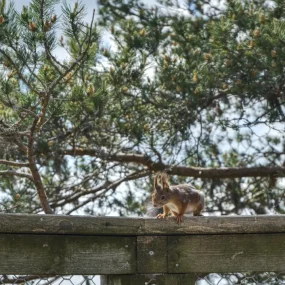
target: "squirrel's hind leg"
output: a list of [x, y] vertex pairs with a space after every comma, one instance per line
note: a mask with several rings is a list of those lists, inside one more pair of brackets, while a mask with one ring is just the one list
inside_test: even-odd
[[177, 224], [181, 224], [182, 220], [183, 217], [186, 211], [187, 207], [187, 205], [184, 205], [179, 213], [172, 211], [173, 215], [177, 218], [176, 219]]
[[193, 213], [194, 216], [203, 216], [201, 213], [203, 209], [204, 208], [202, 204], [200, 203], [197, 207]]

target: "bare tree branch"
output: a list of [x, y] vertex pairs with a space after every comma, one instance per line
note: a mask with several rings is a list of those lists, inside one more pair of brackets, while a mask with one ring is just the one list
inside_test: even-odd
[[42, 106], [40, 117], [39, 115], [39, 119], [37, 125], [37, 130], [39, 131], [43, 124], [44, 124], [44, 120], [46, 115], [47, 110], [50, 98], [50, 93], [48, 93], [44, 92], [42, 95], [41, 108]]
[[105, 193], [111, 189], [108, 189], [110, 188], [106, 189], [97, 195], [96, 195], [93, 197], [88, 198], [87, 200], [79, 204], [75, 207], [67, 212], [66, 215], [69, 215], [82, 207], [89, 203], [94, 201], [98, 198], [102, 197]]
[[[97, 187], [84, 191], [79, 192], [74, 195], [66, 197], [62, 197], [61, 201], [55, 202], [54, 204], [50, 204], [54, 207], [58, 207], [66, 205], [67, 203], [71, 203], [78, 200], [79, 198], [90, 194], [94, 194], [100, 191], [104, 190], [116, 189], [120, 184], [124, 182], [133, 180], [144, 177], [150, 174], [151, 173], [147, 170], [142, 170], [144, 171], [138, 171], [136, 172], [119, 179], [113, 182], [108, 182], [108, 181]], [[96, 197], [90, 197], [90, 201]]]
[[[103, 196], [108, 191], [111, 189], [115, 189], [122, 183], [126, 181], [130, 181], [135, 179], [144, 177], [150, 174], [149, 171], [140, 171], [133, 173], [123, 178], [117, 180], [113, 182], [100, 193], [93, 197], [88, 198], [87, 200], [79, 204], [68, 212], [66, 214], [68, 215], [82, 207], [87, 204], [97, 199], [98, 198]], [[96, 190], [97, 193], [100, 190]], [[96, 188], [99, 189], [100, 187]], [[94, 188], [93, 191], [94, 193]]]
[[5, 160], [0, 160], [0, 164], [7, 165], [14, 167], [29, 167], [29, 164], [28, 163], [24, 163], [16, 162]]
[[194, 167], [171, 165], [165, 164], [161, 162], [153, 162], [148, 156], [133, 153], [129, 154], [123, 153], [112, 154], [105, 152], [99, 151], [92, 149], [86, 149], [79, 148], [75, 149], [66, 150], [62, 152], [63, 155], [80, 156], [87, 155], [100, 158], [100, 159], [112, 162], [116, 162], [137, 164], [145, 166], [152, 171], [166, 171], [170, 174], [174, 175], [191, 177], [212, 179], [215, 178], [230, 178], [253, 177], [265, 177], [269, 176], [280, 177], [285, 177], [285, 167], [281, 166], [268, 166], [246, 167], [234, 167], [212, 168], [208, 168]]
[[44, 211], [47, 214], [52, 214], [53, 212], [48, 202], [47, 196], [42, 182], [41, 177], [38, 171], [34, 157], [34, 151], [33, 147], [34, 139], [34, 134], [37, 126], [38, 120], [39, 119], [34, 119], [32, 126], [30, 130], [30, 134], [28, 144], [28, 154], [29, 166], [33, 177], [33, 181], [35, 186], [36, 187], [39, 198]]
[[33, 177], [29, 174], [21, 172], [19, 172], [11, 170], [6, 170], [8, 171], [0, 171], [0, 175], [5, 176], [16, 176], [29, 179], [30, 181], [34, 182], [34, 181]]

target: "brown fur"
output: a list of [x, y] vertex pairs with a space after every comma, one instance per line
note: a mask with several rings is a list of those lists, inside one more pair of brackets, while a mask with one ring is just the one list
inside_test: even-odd
[[[154, 207], [163, 207], [163, 214], [156, 215], [158, 219], [164, 218], [170, 213], [175, 216], [178, 224], [180, 224], [185, 213], [189, 212], [196, 216], [200, 216], [202, 211], [204, 208], [204, 194], [193, 187], [193, 186], [189, 184], [169, 185], [168, 178], [166, 173], [161, 174], [156, 174], [154, 180], [154, 191], [152, 195], [152, 202]], [[159, 175], [160, 177], [161, 183], [159, 183]]]

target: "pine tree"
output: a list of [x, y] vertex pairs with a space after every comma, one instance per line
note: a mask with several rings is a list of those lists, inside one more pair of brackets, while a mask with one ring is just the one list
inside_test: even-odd
[[[158, 171], [168, 171], [173, 183], [190, 182], [206, 193], [208, 212], [231, 213], [283, 213], [284, 186], [280, 177], [284, 177], [284, 71], [285, 13], [283, 1], [273, 1], [269, 8], [266, 1], [248, 1], [234, 0], [213, 7], [206, 1], [191, 1], [179, 4], [165, 0], [154, 6], [147, 6], [139, 1], [100, 1], [99, 16], [95, 18], [95, 11], [90, 23], [84, 23], [86, 8], [79, 2], [72, 6], [62, 2], [62, 15], [56, 15], [54, 8], [58, 0], [34, 0], [18, 14], [13, 7], [2, 0], [0, 6], [0, 96], [1, 110], [0, 139], [2, 160], [0, 160], [2, 180], [0, 185], [3, 212], [21, 212], [72, 213], [78, 210], [93, 214], [105, 214], [115, 210], [122, 215], [130, 213], [143, 214], [144, 202], [152, 190], [152, 173]], [[69, 53], [66, 59], [57, 58], [57, 51], [61, 47]], [[103, 43], [108, 30], [109, 46]]]

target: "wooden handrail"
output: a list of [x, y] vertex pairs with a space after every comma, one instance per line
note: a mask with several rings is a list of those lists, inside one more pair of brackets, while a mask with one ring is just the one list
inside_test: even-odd
[[272, 216], [254, 216], [186, 217], [181, 225], [176, 225], [174, 218], [163, 220], [139, 218], [102, 217], [80, 216], [42, 215], [0, 214], [0, 273], [5, 274], [24, 275], [28, 274], [49, 275], [93, 275], [97, 274], [116, 275], [132, 274], [136, 279], [139, 274], [169, 274], [176, 277], [183, 274], [218, 272], [243, 272], [254, 271], [259, 272], [274, 271], [279, 272], [284, 271], [285, 245], [285, 216], [280, 215]]
[[268, 215], [246, 216], [213, 216], [191, 217], [185, 217], [181, 225], [177, 225], [172, 217], [165, 220], [158, 220], [154, 218], [112, 217], [74, 216], [52, 215], [9, 214], [0, 214], [0, 233], [21, 233], [46, 234], [101, 235], [108, 235], [112, 236], [123, 235], [135, 236], [144, 235], [181, 235], [204, 234], [234, 234], [257, 233], [285, 233], [285, 215]]

